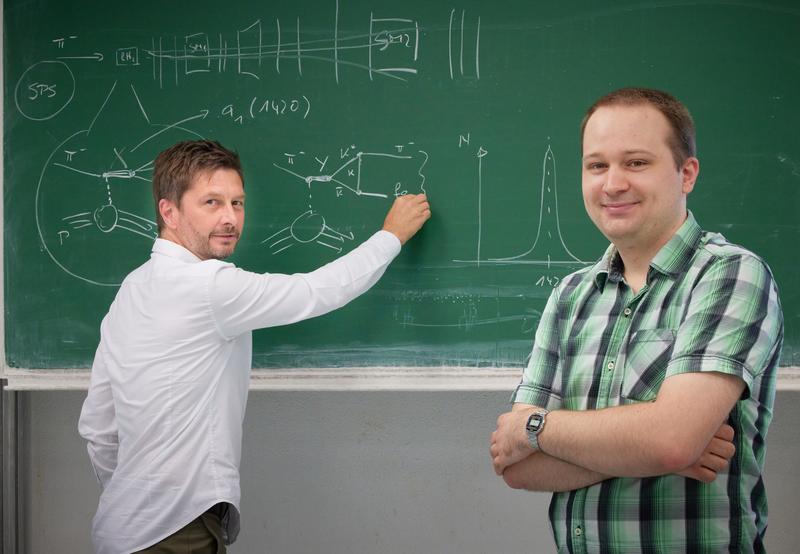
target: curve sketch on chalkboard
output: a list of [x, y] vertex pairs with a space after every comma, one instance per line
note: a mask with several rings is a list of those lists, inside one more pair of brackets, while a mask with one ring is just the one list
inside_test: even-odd
[[477, 178], [478, 188], [477, 211], [477, 223], [478, 227], [475, 259], [453, 259], [456, 263], [485, 264], [519, 264], [542, 265], [548, 268], [555, 266], [566, 266], [587, 265], [591, 263], [580, 259], [569, 249], [563, 236], [559, 217], [556, 160], [552, 148], [548, 145], [543, 157], [541, 182], [539, 188], [539, 205], [536, 231], [529, 248], [518, 254], [506, 257], [483, 257], [481, 252], [483, 228], [482, 200], [483, 190], [483, 166], [482, 161], [488, 152], [481, 146], [477, 152], [478, 163]]

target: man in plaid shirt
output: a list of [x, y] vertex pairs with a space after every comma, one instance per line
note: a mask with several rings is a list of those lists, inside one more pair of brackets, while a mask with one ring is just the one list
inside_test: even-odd
[[495, 471], [513, 488], [554, 492], [548, 513], [559, 553], [610, 553], [763, 552], [768, 508], [762, 476], [767, 430], [772, 417], [776, 374], [783, 334], [783, 322], [776, 286], [767, 264], [752, 253], [700, 228], [685, 204], [699, 173], [693, 121], [686, 107], [667, 93], [649, 89], [621, 89], [601, 98], [588, 111], [583, 122], [582, 188], [587, 214], [612, 244], [597, 264], [567, 276], [552, 293], [537, 330], [530, 362], [514, 395], [513, 410], [500, 416], [490, 444]]

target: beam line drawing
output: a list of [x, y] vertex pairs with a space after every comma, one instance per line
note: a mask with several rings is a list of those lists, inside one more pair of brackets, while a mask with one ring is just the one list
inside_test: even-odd
[[[455, 29], [458, 34], [456, 47], [458, 48], [458, 76], [463, 77], [467, 76], [465, 70], [465, 39], [466, 17], [466, 10], [461, 10], [460, 23], [460, 29]], [[456, 15], [456, 10], [452, 9], [449, 16], [448, 33], [448, 49], [449, 75], [451, 80], [455, 79], [453, 56], [454, 55], [454, 19]], [[480, 46], [481, 18], [477, 16], [477, 23], [475, 31], [475, 44], [474, 48], [475, 68], [475, 78], [480, 80]]]
[[[332, 29], [329, 37], [302, 40], [299, 16], [292, 22], [296, 35], [288, 40], [280, 19], [276, 17], [272, 41], [266, 41], [262, 20], [258, 19], [236, 31], [235, 46], [230, 48], [220, 32], [218, 47], [212, 48], [208, 37], [215, 33], [198, 33], [182, 37], [183, 43], [191, 39], [188, 44], [179, 45], [176, 36], [152, 37], [150, 48], [141, 50], [152, 59], [153, 79], [158, 81], [161, 89], [164, 85], [163, 73], [165, 62], [172, 63], [175, 74], [175, 85], [179, 85], [179, 70], [185, 74], [213, 71], [212, 60], [218, 60], [216, 71], [222, 74], [226, 69], [226, 62], [230, 58], [235, 64], [237, 74], [260, 80], [264, 77], [262, 63], [265, 58], [274, 58], [274, 70], [276, 74], [286, 73], [281, 60], [296, 62], [298, 75], [303, 76], [303, 61], [312, 60], [330, 63], [333, 67], [333, 77], [337, 84], [343, 80], [342, 68], [346, 67], [364, 70], [372, 81], [375, 74], [404, 81], [403, 75], [416, 75], [420, 54], [421, 31], [419, 22], [413, 19], [398, 17], [375, 17], [374, 12], [370, 12], [368, 33], [345, 33], [340, 28], [340, 2], [335, 0], [332, 18]], [[347, 59], [347, 52], [367, 49], [366, 59]], [[389, 56], [382, 66], [381, 62], [387, 49], [395, 53]], [[460, 56], [463, 76], [464, 49], [462, 44]], [[165, 49], [163, 44], [171, 42], [172, 46]], [[462, 11], [462, 43], [464, 31]], [[480, 44], [476, 41], [476, 54]], [[403, 59], [398, 63], [399, 52]]]

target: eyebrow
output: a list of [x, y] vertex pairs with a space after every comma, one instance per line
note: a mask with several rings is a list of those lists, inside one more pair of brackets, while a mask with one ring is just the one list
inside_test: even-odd
[[[623, 151], [623, 155], [644, 154], [651, 156], [654, 156], [653, 152], [645, 149], [631, 149]], [[585, 160], [593, 158], [602, 157], [601, 153], [593, 152], [583, 156], [582, 160]]]
[[[223, 191], [219, 188], [212, 188], [205, 191], [204, 195], [212, 195], [223, 196], [225, 195]], [[246, 195], [244, 191], [241, 195], [242, 197]]]
[[[220, 192], [216, 191], [209, 191], [199, 197], [200, 199], [215, 198], [221, 198], [226, 196]], [[244, 200], [246, 195], [242, 194], [243, 195], [233, 197], [233, 200]]]

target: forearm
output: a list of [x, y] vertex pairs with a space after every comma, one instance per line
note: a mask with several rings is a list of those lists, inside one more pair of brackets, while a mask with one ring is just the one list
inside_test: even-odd
[[[309, 273], [286, 276], [272, 275], [273, 285], [266, 293], [271, 294], [281, 292], [280, 280], [286, 281], [285, 298], [291, 300], [287, 303], [289, 311], [288, 322], [293, 322], [328, 313], [345, 305], [367, 291], [376, 284], [400, 250], [400, 243], [394, 235], [385, 231], [376, 234], [352, 251]], [[272, 309], [265, 314], [271, 319], [276, 310]]]
[[580, 411], [555, 410], [548, 415], [547, 423], [539, 437], [539, 444], [543, 452], [576, 465], [604, 474], [622, 477], [645, 477], [681, 472], [698, 460], [740, 396], [744, 387], [743, 381], [737, 377], [720, 373], [700, 374], [687, 373], [670, 377], [664, 381], [655, 401], [596, 410]]
[[[691, 462], [671, 458], [671, 454], [663, 448], [664, 442], [658, 413], [651, 402], [601, 410], [579, 411], [556, 410], [547, 415], [547, 424], [539, 437], [540, 449], [549, 455], [565, 462], [601, 474], [619, 477], [646, 477], [675, 472]], [[686, 451], [686, 460], [692, 455]]]
[[512, 488], [536, 491], [562, 492], [574, 490], [590, 486], [604, 480], [609, 477], [596, 472], [570, 463], [541, 452], [535, 452], [530, 456], [517, 463], [506, 468], [503, 474], [504, 481]]
[[[552, 410], [547, 416], [546, 423], [537, 437], [540, 451], [571, 464], [607, 476], [640, 478], [682, 472], [697, 462], [743, 392], [744, 383], [739, 377], [717, 373], [687, 373], [666, 378], [655, 401], [587, 411]], [[497, 430], [492, 435], [490, 450], [495, 471], [499, 476], [510, 466], [527, 458], [534, 450], [525, 429], [526, 420], [538, 409], [534, 406], [516, 403], [513, 410], [499, 417]]]
[[230, 338], [255, 329], [289, 324], [325, 314], [350, 302], [375, 284], [400, 250], [400, 241], [389, 232], [383, 231], [376, 234], [352, 251], [310, 273], [289, 275], [281, 274], [259, 274], [243, 271], [231, 265], [223, 265], [214, 275], [210, 287], [211, 307], [223, 336]]

